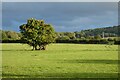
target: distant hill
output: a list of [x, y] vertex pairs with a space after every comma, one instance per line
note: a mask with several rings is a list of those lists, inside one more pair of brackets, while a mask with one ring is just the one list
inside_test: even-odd
[[102, 35], [104, 33], [105, 36], [112, 36], [110, 37], [114, 36], [118, 36], [120, 28], [120, 24], [119, 26], [108, 27], [100, 28], [91, 29], [85, 30], [80, 31], [79, 33], [86, 34], [84, 35], [91, 36]]

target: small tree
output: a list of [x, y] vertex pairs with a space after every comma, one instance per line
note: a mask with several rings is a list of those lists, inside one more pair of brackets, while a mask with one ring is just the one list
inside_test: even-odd
[[98, 40], [102, 39], [101, 38], [101, 36], [100, 35], [96, 35], [94, 38]]
[[11, 40], [15, 40], [20, 38], [19, 37], [17, 33], [12, 31], [6, 31], [6, 33], [7, 37]]
[[32, 18], [27, 20], [27, 24], [24, 24], [20, 26], [20, 31], [22, 35], [22, 38], [20, 39], [27, 41], [27, 45], [28, 44], [31, 46], [33, 46], [33, 50], [45, 50], [46, 49], [46, 45], [51, 43], [54, 42], [56, 37], [55, 36], [55, 32], [53, 28], [50, 24], [45, 24], [43, 20], [37, 20]]
[[1, 30], [0, 32], [1, 36], [0, 40], [1, 39], [2, 40], [8, 39], [8, 37], [6, 33], [6, 32]]
[[69, 37], [71, 39], [75, 39], [76, 37], [75, 38], [75, 33], [69, 32], [65, 32], [64, 35]]

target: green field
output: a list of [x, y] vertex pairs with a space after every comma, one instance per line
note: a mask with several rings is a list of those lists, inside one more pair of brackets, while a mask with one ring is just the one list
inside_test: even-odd
[[47, 50], [45, 51], [31, 51], [31, 47], [27, 45], [23, 44], [12, 44], [8, 43], [10, 44], [2, 44], [2, 63], [3, 71], [2, 69], [3, 78], [54, 78], [52, 77], [57, 78], [116, 78], [118, 77], [117, 72], [118, 74], [118, 46], [116, 45], [108, 45], [90, 44], [51, 44], [47, 46]]

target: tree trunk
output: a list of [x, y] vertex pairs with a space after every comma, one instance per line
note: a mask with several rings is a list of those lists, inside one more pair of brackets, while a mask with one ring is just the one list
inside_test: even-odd
[[43, 50], [46, 50], [46, 45], [43, 45]]
[[34, 48], [34, 45], [32, 50], [34, 50], [35, 46]]
[[46, 50], [46, 45], [39, 45], [39, 50]]
[[43, 49], [42, 48], [40, 44], [39, 46], [39, 50]]
[[38, 50], [37, 47], [38, 46], [35, 46], [35, 50]]

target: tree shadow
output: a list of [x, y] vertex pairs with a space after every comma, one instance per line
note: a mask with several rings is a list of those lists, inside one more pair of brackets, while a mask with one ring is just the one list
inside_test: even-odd
[[[63, 60], [63, 61], [60, 61], [61, 63], [94, 63], [94, 64], [118, 64], [119, 60], [81, 60], [81, 59], [76, 59], [76, 60]], [[59, 62], [59, 61], [58, 61]]]
[[17, 50], [13, 50], [15, 49], [11, 50], [0, 50], [1, 51], [34, 51], [32, 49], [30, 50], [23, 49]]
[[2, 73], [2, 76], [6, 78], [7, 76], [7, 78], [11, 77], [9, 78], [16, 77], [30, 77], [30, 75], [27, 75], [23, 74], [25, 75], [21, 74], [23, 75], [16, 74], [6, 73]]

